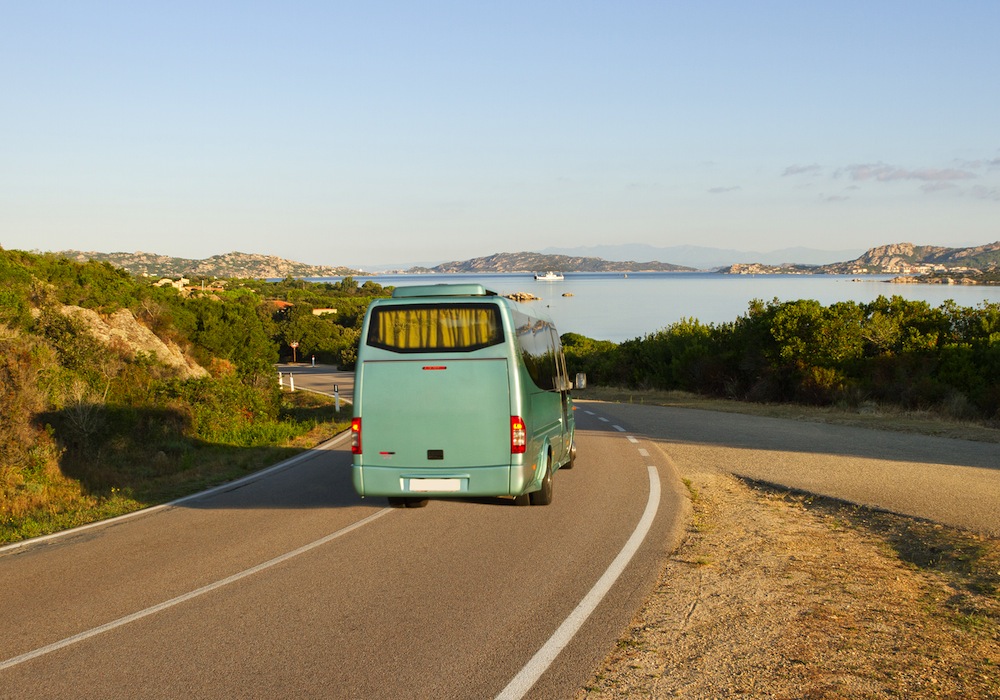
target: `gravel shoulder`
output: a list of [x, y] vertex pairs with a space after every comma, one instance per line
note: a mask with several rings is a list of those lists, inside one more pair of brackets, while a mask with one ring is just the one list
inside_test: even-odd
[[719, 472], [682, 470], [694, 512], [683, 543], [666, 562], [655, 589], [597, 672], [577, 694], [578, 699], [662, 697], [713, 698], [1000, 698], [1000, 540], [916, 519], [867, 509], [832, 499], [779, 490]]

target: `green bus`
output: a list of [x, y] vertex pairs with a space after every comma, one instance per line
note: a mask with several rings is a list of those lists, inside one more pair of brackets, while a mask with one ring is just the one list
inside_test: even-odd
[[391, 505], [413, 507], [425, 506], [429, 497], [511, 497], [517, 505], [548, 505], [553, 499], [553, 476], [558, 469], [572, 467], [575, 459], [575, 426], [569, 380], [559, 338], [552, 321], [529, 314], [516, 303], [485, 289], [481, 284], [438, 284], [395, 288], [391, 298], [374, 300], [366, 312], [357, 356], [352, 426], [353, 484], [361, 496], [388, 496]]

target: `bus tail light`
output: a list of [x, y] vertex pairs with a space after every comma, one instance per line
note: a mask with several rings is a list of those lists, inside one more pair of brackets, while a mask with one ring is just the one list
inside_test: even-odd
[[351, 448], [352, 454], [362, 454], [361, 431], [361, 418], [353, 418], [351, 424]]
[[523, 454], [526, 450], [526, 427], [523, 420], [518, 416], [511, 416], [511, 454]]

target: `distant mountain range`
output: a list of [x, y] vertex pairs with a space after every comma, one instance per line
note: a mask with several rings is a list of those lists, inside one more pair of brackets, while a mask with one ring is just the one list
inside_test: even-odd
[[[503, 253], [461, 261], [446, 262], [432, 267], [415, 267], [408, 269], [407, 273], [526, 273], [548, 270], [564, 272], [636, 272], [685, 271], [713, 269], [732, 274], [792, 273], [805, 274], [888, 274], [921, 275], [960, 274], [972, 279], [985, 270], [995, 275], [1000, 264], [1000, 242], [975, 247], [955, 248], [898, 243], [877, 247], [847, 261], [812, 264], [802, 261], [810, 256], [833, 255], [833, 251], [819, 251], [808, 249], [786, 249], [749, 262], [731, 262], [721, 265], [681, 265], [652, 259], [648, 262], [635, 262], [645, 256], [636, 256], [623, 261], [590, 256], [531, 252]], [[359, 276], [373, 273], [342, 266], [315, 266], [271, 256], [233, 252], [200, 260], [170, 257], [151, 253], [111, 253], [64, 251], [57, 254], [79, 261], [94, 260], [107, 262], [138, 276], [163, 277], [272, 278], [297, 278]], [[650, 246], [610, 246], [605, 248], [631, 252], [689, 250], [688, 260], [695, 260], [700, 254], [702, 262], [708, 261], [714, 250], [715, 260], [731, 259], [727, 254], [737, 252], [687, 246], [659, 250]], [[784, 258], [802, 250], [803, 258]], [[782, 262], [768, 262], [768, 258]]]
[[796, 264], [803, 265], [824, 265], [857, 258], [865, 252], [861, 249], [824, 250], [802, 247], [796, 247], [766, 252], [724, 249], [687, 245], [660, 247], [643, 244], [623, 244], [568, 248], [546, 248], [541, 253], [597, 257], [607, 260], [645, 260], [668, 261], [674, 264], [702, 270], [708, 270], [726, 267], [738, 263], [758, 263], [768, 265]]
[[105, 262], [128, 271], [135, 276], [161, 277], [208, 277], [253, 279], [319, 277], [333, 277], [366, 274], [359, 270], [341, 266], [317, 266], [288, 260], [273, 256], [232, 252], [199, 260], [173, 257], [143, 252], [128, 253], [124, 252], [106, 253], [74, 251], [62, 251], [56, 254], [81, 262], [92, 260]]
[[431, 268], [412, 268], [406, 272], [465, 273], [488, 272], [518, 273], [550, 270], [580, 272], [636, 272], [693, 271], [693, 268], [662, 262], [609, 261], [601, 258], [527, 252], [501, 253], [469, 260], [443, 263]]

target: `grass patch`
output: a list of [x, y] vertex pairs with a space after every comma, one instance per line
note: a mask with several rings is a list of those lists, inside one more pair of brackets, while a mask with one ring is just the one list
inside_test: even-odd
[[11, 543], [106, 519], [179, 498], [238, 478], [275, 464], [338, 434], [349, 426], [351, 408], [348, 404], [336, 412], [333, 398], [306, 392], [284, 393], [278, 419], [254, 428], [251, 434], [234, 437], [245, 439], [244, 445], [206, 442], [191, 436], [178, 412], [164, 411], [118, 413], [109, 411], [100, 418], [110, 432], [100, 440], [94, 439], [51, 454], [45, 464], [37, 469], [21, 470], [5, 484], [0, 519], [0, 544]]

